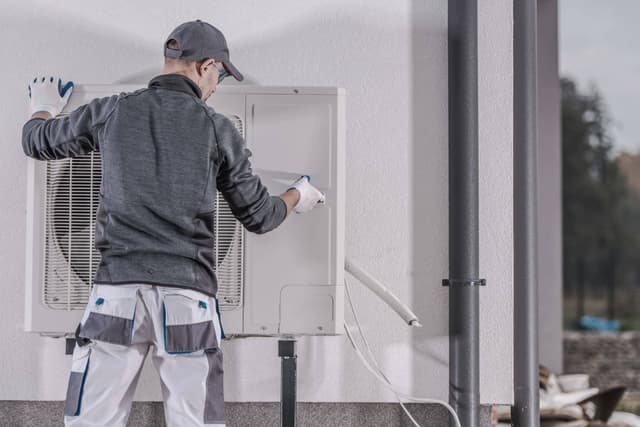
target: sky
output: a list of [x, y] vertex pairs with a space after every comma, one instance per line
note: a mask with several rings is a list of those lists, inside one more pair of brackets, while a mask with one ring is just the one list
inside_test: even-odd
[[640, 0], [559, 0], [560, 54], [560, 75], [574, 78], [581, 90], [587, 90], [592, 84], [596, 86], [603, 97], [610, 117], [613, 121], [609, 132], [614, 140], [615, 152], [625, 151], [633, 153], [640, 153]]

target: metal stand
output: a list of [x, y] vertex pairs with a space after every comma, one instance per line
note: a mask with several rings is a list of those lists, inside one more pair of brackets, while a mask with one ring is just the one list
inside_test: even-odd
[[65, 341], [65, 355], [72, 355], [76, 344], [76, 339], [74, 338], [66, 338]]
[[278, 346], [278, 354], [281, 359], [281, 427], [295, 427], [296, 423], [296, 376], [297, 358], [295, 346], [296, 342], [295, 338], [279, 339]]

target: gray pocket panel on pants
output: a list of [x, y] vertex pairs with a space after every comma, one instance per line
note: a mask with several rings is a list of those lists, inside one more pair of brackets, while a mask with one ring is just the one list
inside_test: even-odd
[[91, 353], [91, 349], [87, 346], [83, 347], [75, 346], [72, 364], [72, 368], [70, 373], [64, 407], [64, 416], [75, 416], [79, 415], [83, 390], [89, 366], [89, 357]]
[[74, 416], [79, 415], [80, 403], [80, 399], [83, 385], [84, 381], [85, 373], [75, 372], [71, 372], [65, 401], [64, 410], [64, 415], [70, 416]]
[[95, 312], [91, 312], [85, 322], [81, 327], [79, 336], [86, 338], [98, 340], [116, 344], [127, 345], [131, 344], [133, 324], [133, 320], [104, 314]]
[[165, 348], [168, 353], [179, 353], [192, 352], [204, 349], [210, 349], [218, 347], [214, 325], [212, 321], [207, 321], [198, 323], [179, 325], [166, 325]]
[[205, 351], [209, 365], [209, 370], [206, 382], [206, 392], [204, 414], [204, 422], [210, 424], [225, 424], [224, 402], [223, 379], [223, 356], [221, 348], [210, 349]]

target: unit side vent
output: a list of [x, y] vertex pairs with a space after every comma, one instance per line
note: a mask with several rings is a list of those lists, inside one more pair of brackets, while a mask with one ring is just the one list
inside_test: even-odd
[[[244, 244], [244, 230], [240, 222], [236, 220], [222, 194], [218, 192], [216, 196], [216, 211], [214, 228], [216, 237], [214, 251], [217, 255], [215, 272], [218, 282], [218, 290], [217, 295], [220, 311], [230, 311], [241, 307], [243, 302]], [[244, 128], [242, 119], [235, 115], [230, 115], [229, 118], [244, 139]]]

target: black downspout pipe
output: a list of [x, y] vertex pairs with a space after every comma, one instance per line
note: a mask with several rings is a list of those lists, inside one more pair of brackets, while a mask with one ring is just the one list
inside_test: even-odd
[[478, 196], [478, 103], [477, 62], [477, 0], [448, 0], [448, 51], [449, 149], [449, 279], [442, 282], [449, 287], [449, 402], [459, 416], [462, 427], [478, 427], [480, 407], [479, 394], [479, 286], [485, 283], [479, 279]]
[[536, 214], [537, 114], [536, 115], [537, 67], [537, 0], [515, 0], [513, 4], [514, 10], [514, 207], [514, 404], [512, 410], [513, 425], [521, 427], [539, 426], [538, 338], [537, 299]]

